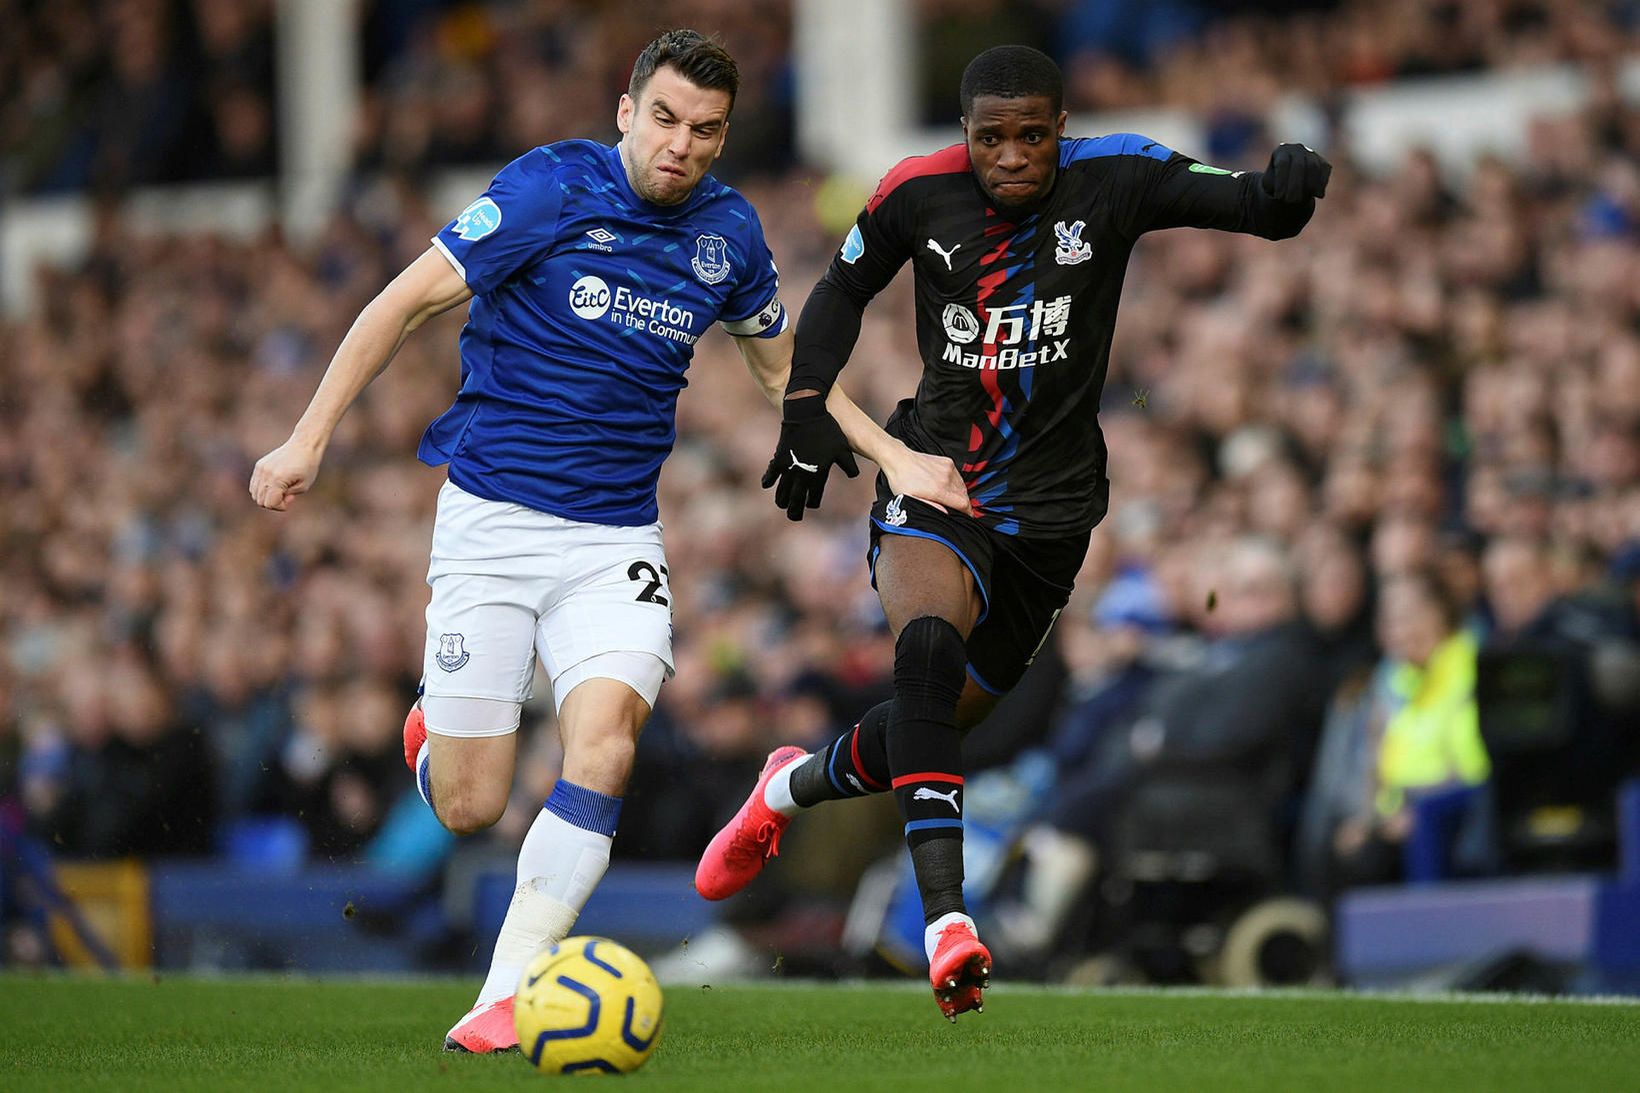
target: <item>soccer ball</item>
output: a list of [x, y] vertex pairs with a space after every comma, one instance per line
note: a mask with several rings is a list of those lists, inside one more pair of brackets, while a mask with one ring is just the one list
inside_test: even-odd
[[514, 1016], [521, 1052], [542, 1073], [627, 1072], [636, 1069], [651, 1055], [659, 1036], [664, 999], [652, 971], [640, 957], [616, 942], [601, 937], [579, 936], [565, 939], [538, 953], [524, 969], [515, 997]]

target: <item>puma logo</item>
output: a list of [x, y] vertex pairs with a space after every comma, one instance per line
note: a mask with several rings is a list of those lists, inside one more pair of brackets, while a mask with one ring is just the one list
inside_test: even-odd
[[800, 461], [794, 452], [789, 450], [789, 454], [791, 459], [791, 469], [797, 469], [812, 473], [818, 473], [818, 465], [804, 463]]
[[943, 259], [947, 267], [948, 271], [952, 271], [952, 257], [957, 250], [960, 249], [961, 243], [953, 245], [948, 251], [941, 247], [932, 237], [927, 240], [927, 248], [939, 254]]
[[940, 799], [946, 801], [954, 810], [960, 814], [960, 807], [957, 802], [957, 796], [960, 790], [956, 789], [943, 793], [924, 787], [920, 787], [913, 793], [912, 801]]

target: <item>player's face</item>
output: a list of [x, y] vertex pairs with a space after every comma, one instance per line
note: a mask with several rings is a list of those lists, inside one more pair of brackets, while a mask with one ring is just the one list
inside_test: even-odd
[[1052, 102], [1046, 95], [1009, 98], [984, 94], [974, 98], [969, 115], [962, 120], [972, 167], [983, 191], [999, 207], [1029, 206], [1050, 192], [1057, 172], [1059, 138], [1063, 135], [1067, 112], [1061, 111], [1055, 115]]
[[732, 101], [727, 91], [699, 88], [669, 66], [658, 69], [640, 92], [638, 101], [623, 93], [616, 122], [622, 135], [621, 148], [629, 180], [638, 195], [656, 204], [671, 205], [685, 201], [723, 149]]

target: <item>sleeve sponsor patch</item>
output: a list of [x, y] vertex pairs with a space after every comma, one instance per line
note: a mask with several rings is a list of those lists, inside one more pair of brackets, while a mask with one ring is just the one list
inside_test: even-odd
[[865, 245], [858, 224], [852, 227], [845, 240], [840, 252], [840, 257], [843, 262], [852, 265], [865, 254]]
[[499, 228], [502, 218], [501, 210], [494, 200], [488, 197], [481, 197], [468, 206], [457, 218], [454, 224], [454, 232], [464, 241], [475, 242], [492, 234]]

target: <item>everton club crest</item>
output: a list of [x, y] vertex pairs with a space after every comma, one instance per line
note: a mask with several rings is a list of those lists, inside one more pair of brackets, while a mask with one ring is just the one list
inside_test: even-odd
[[459, 633], [445, 633], [440, 636], [439, 647], [435, 660], [439, 667], [448, 672], [453, 672], [464, 666], [470, 658], [470, 653], [464, 649], [464, 636]]
[[727, 241], [717, 234], [704, 234], [697, 237], [697, 252], [692, 261], [692, 267], [697, 276], [706, 284], [714, 285], [722, 281], [729, 275], [731, 268], [727, 251]]

